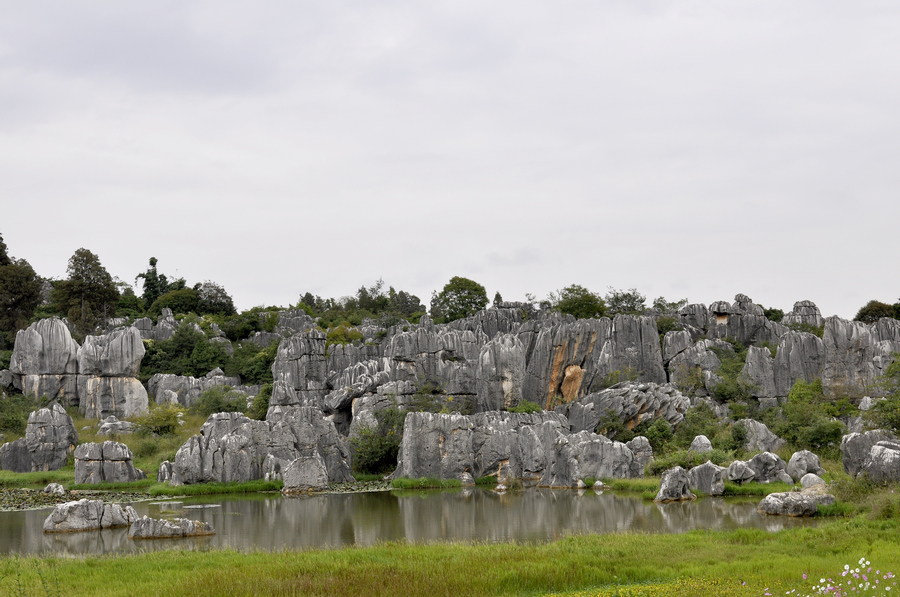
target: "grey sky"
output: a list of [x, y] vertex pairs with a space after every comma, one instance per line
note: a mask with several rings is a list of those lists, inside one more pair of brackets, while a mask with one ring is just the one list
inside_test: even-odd
[[789, 310], [795, 300], [814, 299], [824, 313], [850, 317], [871, 298], [894, 303], [900, 295], [897, 273], [900, 153], [900, 4], [885, 2], [294, 2], [16, 2], [0, 0], [0, 230], [13, 255], [27, 258], [41, 275], [64, 278], [67, 260], [79, 246], [93, 250], [112, 274], [131, 282], [155, 255], [162, 273], [222, 283], [240, 307], [295, 303], [302, 292], [343, 296], [378, 278], [425, 301], [453, 275], [471, 277], [510, 301], [577, 283], [604, 294], [608, 286], [706, 303], [746, 293], [759, 303]]

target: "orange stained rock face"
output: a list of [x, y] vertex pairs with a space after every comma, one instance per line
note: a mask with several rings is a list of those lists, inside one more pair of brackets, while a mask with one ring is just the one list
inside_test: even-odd
[[570, 402], [578, 398], [579, 392], [584, 374], [583, 369], [577, 365], [571, 365], [566, 367], [563, 381], [560, 390], [566, 402]]

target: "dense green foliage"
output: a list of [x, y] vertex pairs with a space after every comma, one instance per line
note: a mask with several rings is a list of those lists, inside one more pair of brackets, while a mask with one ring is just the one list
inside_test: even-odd
[[189, 408], [192, 413], [207, 417], [212, 414], [222, 412], [239, 412], [244, 413], [248, 410], [247, 397], [243, 393], [236, 391], [231, 386], [215, 386], [201, 393], [200, 398]]
[[224, 368], [230, 358], [222, 347], [210, 342], [202, 331], [197, 330], [190, 322], [183, 322], [169, 339], [161, 341], [144, 340], [145, 354], [142, 361], [139, 374], [141, 381], [145, 381], [157, 373], [170, 373], [200, 377], [216, 367]]
[[555, 294], [551, 295], [551, 302], [556, 309], [563, 313], [572, 315], [578, 319], [596, 318], [603, 317], [606, 311], [606, 305], [602, 297], [577, 284], [573, 284], [562, 289]]
[[372, 318], [385, 327], [405, 321], [415, 324], [425, 312], [425, 307], [416, 296], [402, 290], [397, 291], [391, 286], [385, 292], [383, 280], [379, 279], [372, 287], [362, 286], [353, 297], [333, 298], [323, 299], [308, 292], [302, 295], [297, 307], [303, 309], [310, 315], [318, 318], [320, 326], [325, 330], [343, 323], [352, 326], [360, 325], [365, 318]]
[[41, 283], [32, 267], [26, 260], [12, 258], [7, 253], [7, 249], [0, 234], [0, 348], [7, 344], [12, 346], [17, 331], [26, 327], [41, 298]]
[[180, 279], [171, 285], [167, 277], [163, 274], [159, 274], [156, 267], [158, 262], [155, 257], [151, 257], [149, 261], [149, 266], [148, 270], [137, 275], [135, 282], [139, 279], [143, 280], [142, 286], [144, 291], [140, 297], [146, 310], [161, 296], [172, 290], [184, 287], [184, 280]]
[[24, 434], [29, 414], [34, 410], [43, 404], [33, 396], [25, 396], [19, 393], [9, 395], [4, 399], [0, 400], [0, 432], [19, 435]]
[[895, 306], [876, 300], [871, 300], [858, 311], [854, 318], [855, 321], [860, 321], [866, 323], [873, 323], [882, 317], [893, 318], [897, 317]]
[[713, 396], [724, 402], [748, 401], [752, 398], [752, 394], [755, 388], [753, 384], [742, 372], [746, 361], [747, 349], [738, 342], [732, 342], [734, 351], [713, 348], [721, 363], [716, 373], [722, 380], [712, 389]]
[[431, 303], [431, 316], [437, 322], [449, 322], [473, 315], [480, 310], [485, 308], [488, 303], [487, 293], [484, 286], [472, 280], [463, 277], [455, 276], [444, 286], [440, 292], [433, 295]]
[[514, 406], [507, 409], [509, 413], [525, 413], [525, 414], [542, 412], [542, 407], [538, 404], [534, 402], [526, 400], [522, 400], [520, 403]]
[[163, 436], [174, 434], [179, 428], [180, 417], [184, 414], [184, 410], [180, 406], [172, 404], [165, 404], [159, 405], [151, 404], [149, 412], [133, 417], [133, 421], [136, 425], [138, 434]]
[[777, 323], [781, 322], [784, 316], [784, 312], [782, 309], [774, 308], [763, 308], [763, 312], [765, 317], [769, 320]]
[[807, 449], [822, 455], [836, 456], [843, 435], [846, 431], [845, 425], [831, 415], [846, 414], [835, 410], [840, 407], [825, 397], [820, 378], [809, 384], [801, 379], [796, 381], [789, 394], [773, 431], [796, 449]]
[[95, 328], [107, 318], [115, 315], [119, 294], [112, 277], [102, 265], [98, 256], [87, 249], [79, 248], [70, 259], [67, 270], [68, 279], [58, 282], [54, 287], [52, 297], [57, 309], [65, 315], [74, 327], [77, 335], [82, 336], [93, 332]]
[[245, 342], [234, 349], [234, 354], [226, 360], [223, 369], [226, 375], [240, 377], [243, 384], [265, 384], [273, 381], [271, 368], [277, 355], [279, 341], [276, 339], [263, 349], [252, 342]]
[[612, 317], [619, 314], [626, 315], [642, 315], [646, 308], [645, 303], [646, 297], [639, 292], [635, 287], [627, 290], [618, 290], [610, 286], [605, 298], [607, 316]]
[[382, 474], [391, 472], [397, 466], [397, 457], [402, 436], [405, 413], [395, 406], [375, 411], [377, 423], [376, 427], [361, 426], [356, 437], [351, 438], [350, 442], [353, 452], [352, 464], [354, 472], [373, 474]]
[[867, 419], [875, 427], [889, 430], [900, 436], [900, 354], [895, 354], [892, 361], [879, 381], [878, 388], [884, 394], [884, 398], [877, 401], [873, 407], [867, 412]]
[[258, 420], [265, 420], [268, 410], [273, 387], [273, 383], [266, 383], [261, 386], [259, 391], [252, 401], [246, 413], [248, 417]]

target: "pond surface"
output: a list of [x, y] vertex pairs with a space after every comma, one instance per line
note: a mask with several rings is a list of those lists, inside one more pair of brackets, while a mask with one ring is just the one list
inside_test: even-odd
[[520, 542], [547, 542], [572, 534], [592, 534], [631, 531], [658, 533], [680, 533], [695, 529], [757, 528], [772, 531], [815, 523], [815, 519], [801, 519], [760, 515], [755, 509], [759, 499], [706, 498], [684, 503], [657, 504], [635, 496], [607, 492], [531, 489], [502, 494], [480, 489], [467, 489], [448, 492], [380, 492], [287, 497], [276, 494], [258, 494], [250, 496], [216, 496], [165, 502], [140, 502], [133, 505], [139, 514], [158, 518], [176, 516], [209, 522], [216, 531], [216, 536], [171, 540], [134, 541], [127, 538], [127, 528], [60, 534], [43, 534], [42, 523], [51, 510], [0, 512], [0, 553], [38, 553], [64, 555], [119, 553], [145, 550], [234, 548], [240, 550], [277, 550], [368, 545], [392, 541], [419, 543], [439, 541]]

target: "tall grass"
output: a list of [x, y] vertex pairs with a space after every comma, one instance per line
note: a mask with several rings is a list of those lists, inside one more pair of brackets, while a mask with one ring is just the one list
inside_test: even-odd
[[[124, 556], [48, 559], [0, 559], [0, 567], [19, 566], [26, 587], [40, 589], [35, 567], [52, 565], [67, 593], [84, 597], [164, 594], [168, 597], [323, 595], [347, 596], [530, 595], [761, 595], [766, 587], [773, 594], [781, 594], [800, 583], [803, 573], [812, 578], [833, 574], [864, 555], [882, 570], [900, 571], [900, 542], [895, 521], [872, 521], [859, 517], [826, 521], [816, 526], [775, 533], [744, 529], [726, 532], [697, 531], [681, 534], [644, 534], [632, 533], [568, 537], [549, 544], [387, 544], [374, 547], [268, 553], [225, 551], [167, 551]], [[13, 588], [8, 577], [0, 582], [0, 591]]]
[[155, 483], [147, 489], [150, 496], [189, 496], [246, 493], [251, 493], [269, 491], [279, 491], [284, 487], [281, 480], [274, 481], [256, 480], [256, 481], [224, 483], [205, 483], [193, 485], [184, 485], [173, 487], [164, 483]]

